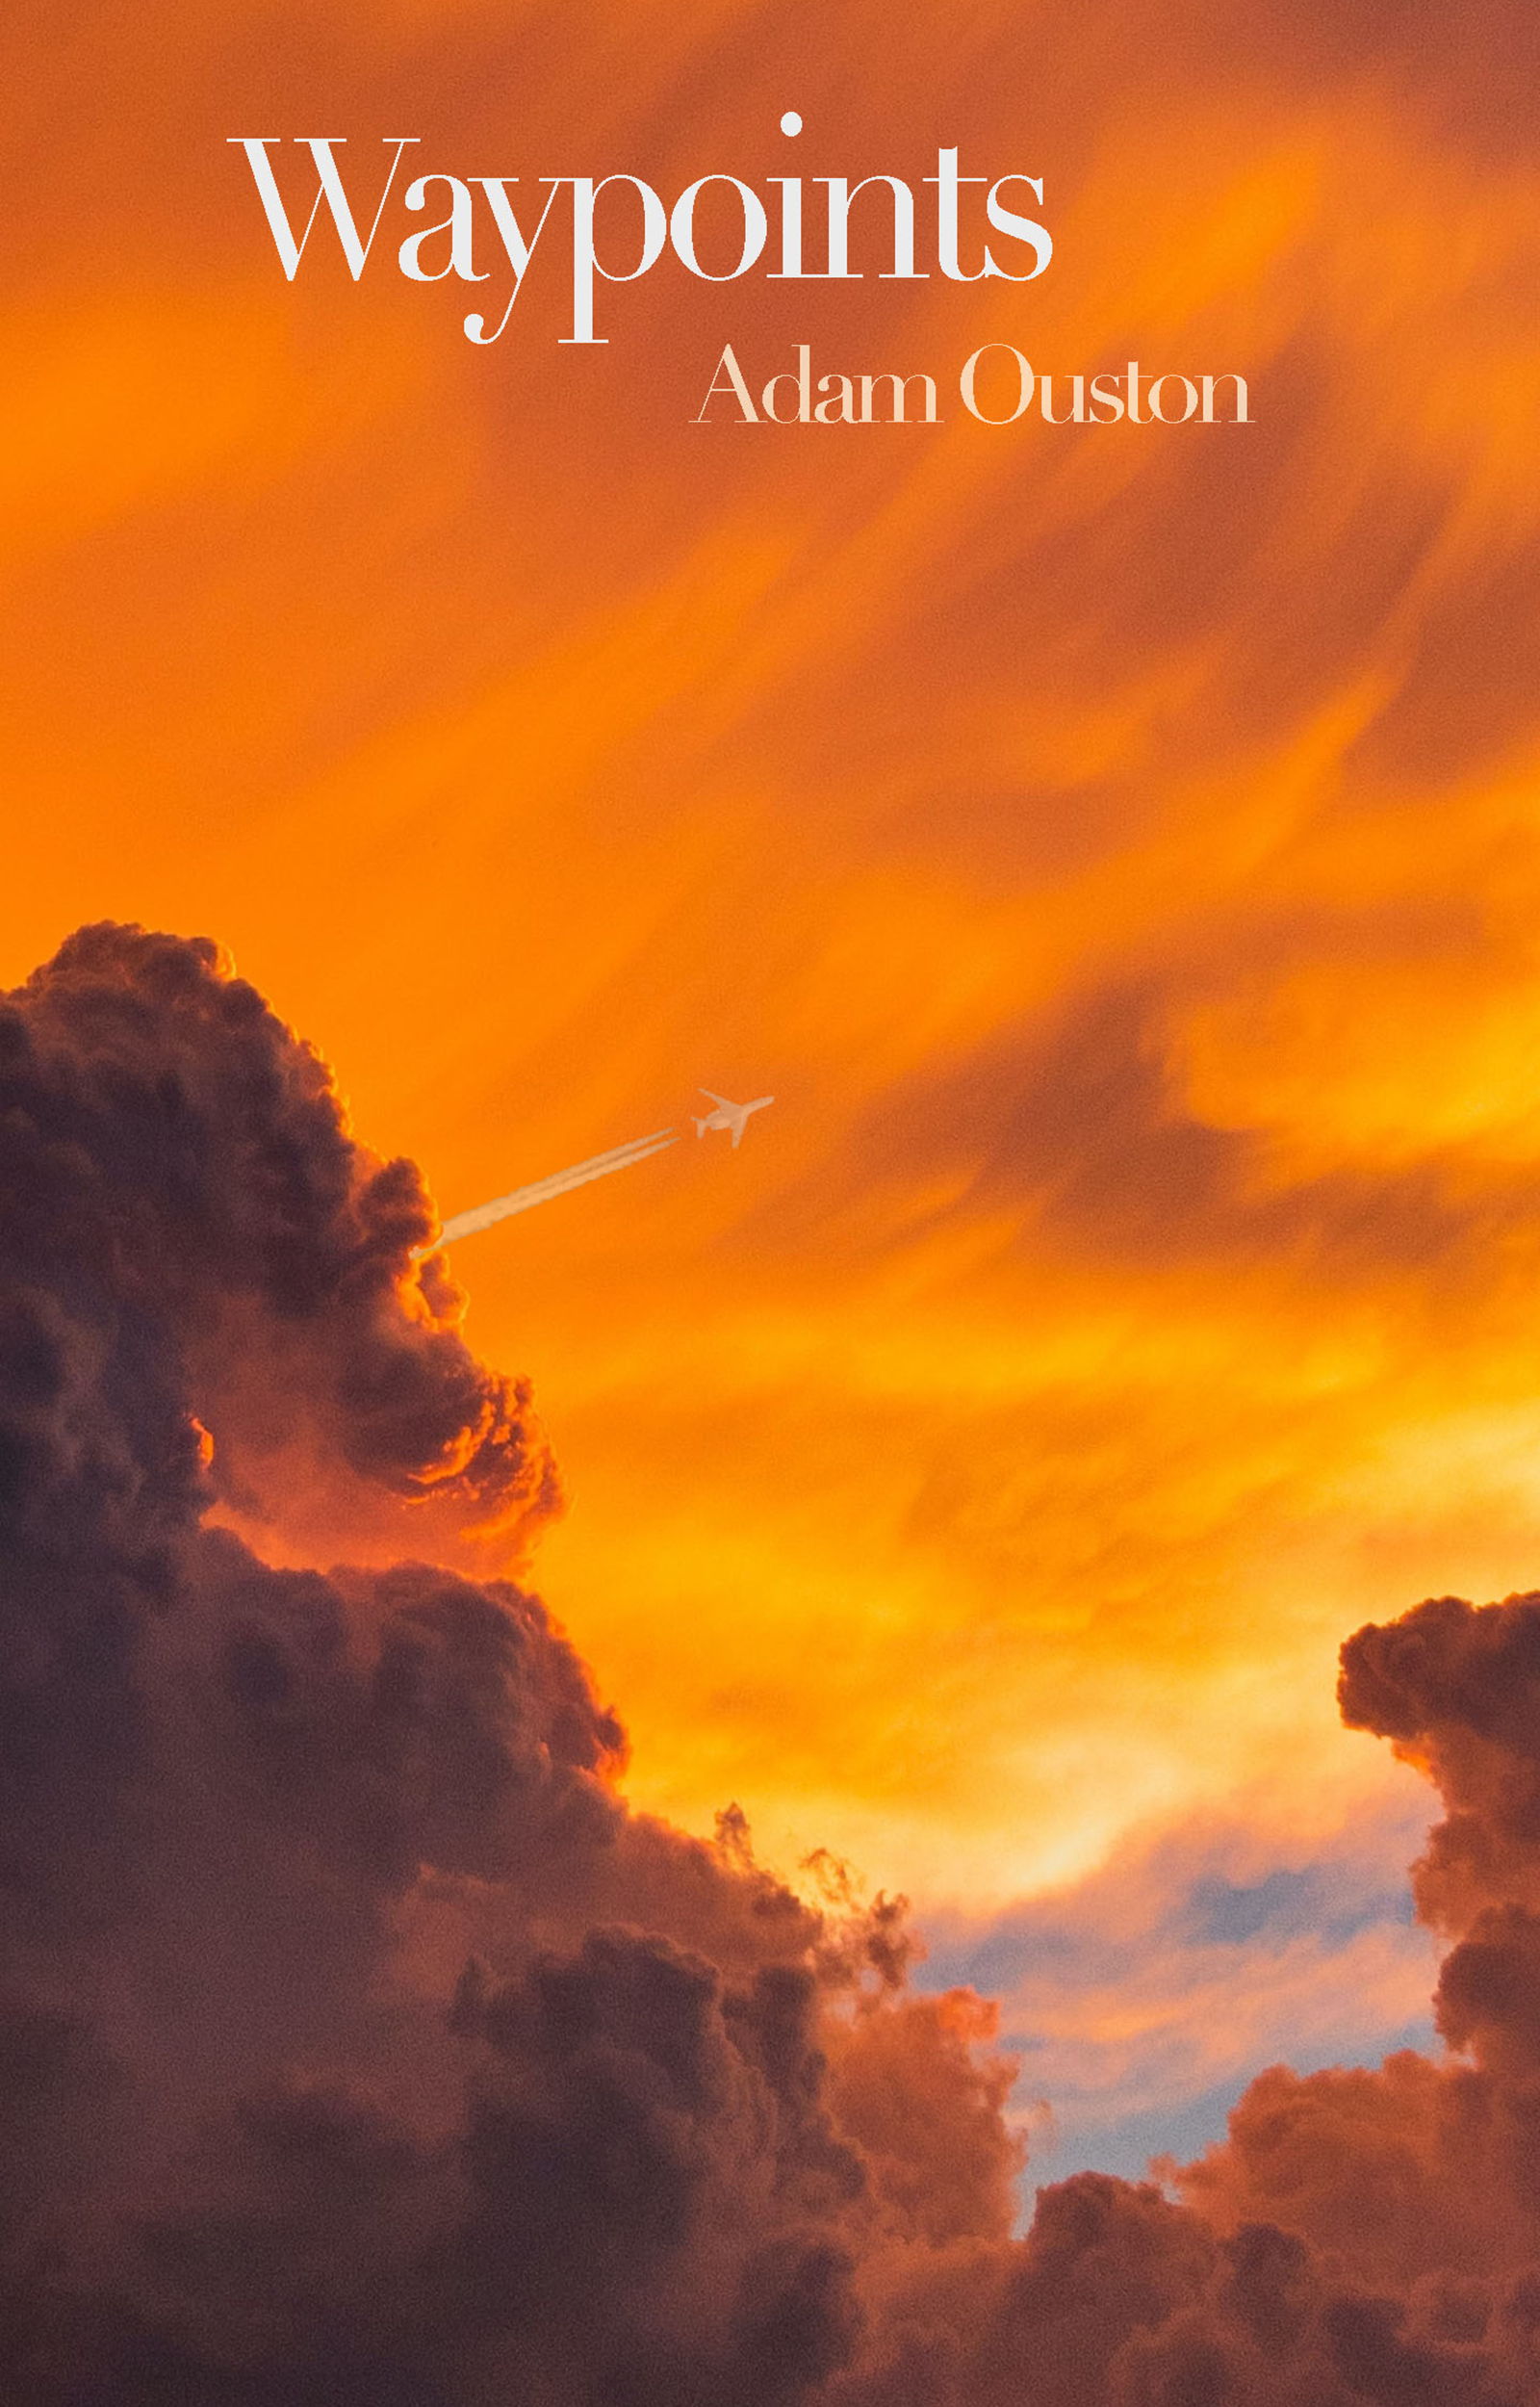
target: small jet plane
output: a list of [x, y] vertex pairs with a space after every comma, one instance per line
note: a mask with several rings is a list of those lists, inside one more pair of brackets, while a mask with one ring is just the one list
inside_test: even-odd
[[738, 1147], [750, 1115], [774, 1102], [774, 1097], [766, 1096], [743, 1104], [734, 1103], [703, 1087], [700, 1092], [708, 1097], [716, 1107], [709, 1115], [694, 1118], [698, 1138], [703, 1136], [710, 1129], [730, 1130], [733, 1149]]

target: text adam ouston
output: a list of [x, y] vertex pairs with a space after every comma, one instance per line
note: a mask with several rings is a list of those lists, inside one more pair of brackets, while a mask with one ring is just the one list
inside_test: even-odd
[[[1013, 425], [1035, 412], [1050, 425], [1118, 424], [1249, 423], [1246, 380], [1237, 375], [1190, 376], [1167, 373], [1151, 378], [1132, 360], [1123, 373], [1040, 375], [1014, 346], [997, 341], [981, 346], [965, 360], [958, 376], [959, 399], [972, 417], [994, 427]], [[792, 425], [937, 424], [940, 419], [936, 379], [927, 373], [825, 374], [813, 378], [810, 345], [797, 346], [797, 369], [772, 375], [755, 394], [731, 343], [724, 348], [695, 422]]]

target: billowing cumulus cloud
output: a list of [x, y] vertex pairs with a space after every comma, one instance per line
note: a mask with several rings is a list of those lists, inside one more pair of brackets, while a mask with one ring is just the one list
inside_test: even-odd
[[[143, 1402], [179, 1361], [195, 1363], [203, 1428], [214, 1437], [215, 1491], [239, 1498], [245, 1466], [285, 1460], [287, 1488], [310, 1471], [408, 1503], [449, 1503], [459, 1519], [533, 1533], [556, 1507], [555, 1474], [523, 1385], [485, 1373], [454, 1333], [456, 1294], [439, 1269], [422, 1289], [406, 1290], [400, 1264], [436, 1225], [413, 1165], [373, 1161], [352, 1144], [324, 1065], [272, 1018], [249, 984], [218, 974], [214, 948], [86, 928], [27, 986], [6, 1022], [4, 1069], [12, 1103], [7, 1215], [18, 1283], [8, 1305], [7, 1344], [22, 1397], [35, 1396], [39, 1426], [23, 1415], [10, 1439], [27, 1495], [43, 1514], [108, 1512], [99, 1490], [88, 1505], [76, 1489], [101, 1447], [152, 1449], [121, 1462], [109, 1495], [141, 1515], [181, 1513], [195, 1476], [185, 1415], [172, 1436], [158, 1420], [138, 1439]], [[91, 1424], [131, 1394], [139, 1409], [99, 1430]], [[48, 1434], [56, 1411], [71, 1434], [67, 1447]]]
[[[914, 1995], [893, 1911], [812, 1910], [757, 1868], [737, 1816], [709, 1847], [628, 1810], [614, 1787], [623, 1733], [535, 1597], [426, 1559], [324, 1572], [264, 1562], [221, 1516], [221, 1448], [312, 1467], [305, 1511], [335, 1491], [344, 1527], [391, 1533], [425, 1483], [447, 1526], [501, 1513], [525, 1540], [552, 1486], [526, 1397], [479, 1368], [452, 1328], [453, 1299], [413, 1258], [433, 1220], [416, 1175], [357, 1146], [321, 1065], [204, 945], [98, 926], [0, 1006], [0, 1178], [5, 1195], [0, 1479], [0, 2368], [15, 2407], [1521, 2407], [1540, 2376], [1540, 2194], [1536, 2186], [1540, 1601], [1430, 1604], [1346, 1648], [1343, 1707], [1436, 1779], [1449, 1810], [1416, 1879], [1422, 1912], [1450, 1939], [1436, 2006], [1450, 2056], [1254, 2083], [1224, 2145], [1158, 2187], [1087, 2173], [1043, 2191], [1029, 2234], [1011, 2234], [1016, 2147], [991, 2010], [969, 1992]], [[286, 1446], [252, 1439], [295, 1382]], [[282, 1482], [248, 1506], [282, 1529]]]
[[[854, 2350], [860, 2256], [915, 2234], [937, 2250], [978, 2225], [1004, 2230], [1013, 2150], [998, 2122], [1001, 2068], [975, 2063], [976, 2012], [891, 1997], [904, 1956], [889, 1915], [828, 1927], [755, 1868], [736, 1822], [712, 1850], [625, 1812], [611, 1787], [623, 1734], [533, 1597], [422, 1563], [329, 1573], [270, 1566], [218, 1522], [221, 1452], [289, 1402], [294, 1445], [253, 1458], [341, 1468], [349, 1526], [372, 1490], [386, 1530], [424, 1484], [473, 1525], [493, 1506], [523, 1523], [550, 1498], [550, 1464], [523, 1393], [482, 1371], [423, 1292], [413, 1254], [434, 1225], [415, 1175], [355, 1146], [322, 1066], [205, 946], [104, 926], [83, 932], [0, 1013], [4, 1275], [0, 1858], [4, 1886], [5, 2393], [19, 2399], [788, 2399], [809, 2395]], [[833, 2001], [841, 2006], [835, 2071], [819, 2038]]]

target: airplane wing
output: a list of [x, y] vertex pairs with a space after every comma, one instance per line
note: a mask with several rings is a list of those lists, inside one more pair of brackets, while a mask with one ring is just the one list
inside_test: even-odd
[[733, 1150], [738, 1148], [743, 1132], [745, 1122], [739, 1121], [732, 1126], [731, 1139]]
[[716, 1104], [725, 1109], [731, 1110], [738, 1108], [727, 1099], [702, 1086], [698, 1091], [706, 1095]]

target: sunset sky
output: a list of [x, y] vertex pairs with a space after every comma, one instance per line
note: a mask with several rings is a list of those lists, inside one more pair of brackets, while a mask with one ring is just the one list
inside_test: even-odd
[[[931, 1972], [1000, 1995], [1048, 2173], [1199, 2144], [1259, 2066], [1367, 2059], [1425, 2028], [1431, 1942], [1410, 1925], [1403, 1875], [1435, 1808], [1420, 1779], [1336, 1717], [1335, 1654], [1348, 1633], [1431, 1595], [1498, 1596], [1540, 1583], [1540, 943], [1537, 181], [1515, 17], [1353, 0], [878, 6], [203, 5], [13, 17], [0, 455], [1, 987], [98, 918], [211, 937], [334, 1065], [363, 1142], [418, 1160], [445, 1215], [670, 1123], [679, 1147], [454, 1249], [476, 1352], [531, 1379], [571, 1498], [535, 1578], [630, 1732], [629, 1797], [696, 1831], [735, 1800], [778, 1871], [823, 1848], [914, 1906]], [[346, 171], [377, 194], [386, 135], [420, 134], [423, 172], [644, 175], [668, 198], [701, 174], [787, 175], [789, 108], [801, 174], [924, 178], [953, 143], [965, 172], [1041, 176], [1055, 260], [1033, 284], [697, 282], [674, 261], [600, 294], [604, 349], [568, 347], [560, 275], [530, 279], [496, 346], [463, 339], [464, 288], [400, 278], [398, 204], [356, 287], [324, 222], [288, 285], [233, 135], [346, 136]], [[1242, 373], [1248, 427], [982, 427], [958, 402], [960, 365], [981, 343], [1014, 343], [1040, 372]], [[748, 373], [930, 371], [941, 425], [831, 428], [692, 423], [726, 341]], [[778, 1099], [735, 1152], [687, 1126], [700, 1085]]]

